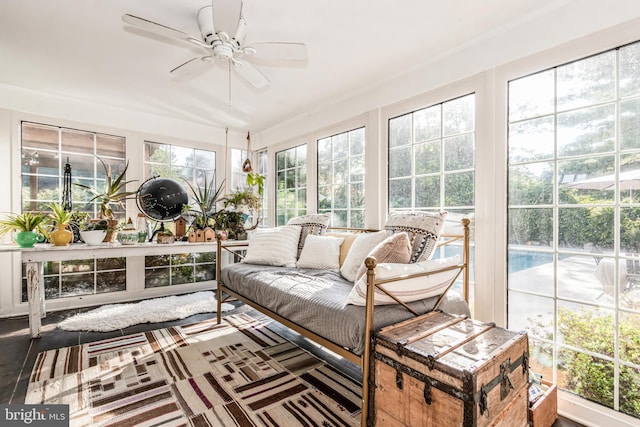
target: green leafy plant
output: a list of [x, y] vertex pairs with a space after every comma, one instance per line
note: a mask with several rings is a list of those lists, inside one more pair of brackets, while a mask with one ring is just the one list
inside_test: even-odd
[[116, 205], [124, 209], [124, 201], [131, 198], [136, 192], [126, 190], [126, 185], [136, 180], [125, 181], [124, 178], [129, 165], [128, 160], [121, 174], [114, 177], [111, 166], [106, 164], [99, 156], [98, 159], [102, 164], [105, 171], [105, 181], [102, 191], [94, 187], [79, 183], [74, 184], [88, 190], [93, 196], [90, 201], [96, 201], [100, 202], [99, 212], [101, 218], [114, 219], [113, 208]]
[[[613, 357], [615, 350], [614, 332], [615, 328], [613, 316], [597, 310], [573, 310], [569, 308], [560, 308], [558, 315], [560, 332], [566, 344], [573, 347], [584, 349], [591, 353]], [[614, 364], [601, 357], [587, 353], [565, 350], [562, 355], [568, 389], [588, 399], [610, 407], [614, 406]], [[640, 376], [637, 369], [621, 364], [619, 373], [620, 403], [620, 410], [636, 417], [640, 417]], [[640, 320], [637, 316], [626, 315], [620, 319], [618, 332], [620, 345], [619, 349], [620, 357], [627, 361], [636, 361], [640, 359]]]
[[233, 192], [226, 195], [223, 198], [225, 208], [232, 207], [234, 211], [242, 212], [246, 210], [256, 212], [260, 210], [263, 201], [249, 188], [243, 188], [241, 189], [237, 189]]
[[81, 223], [80, 228], [81, 231], [104, 230], [108, 230], [108, 224], [107, 220], [103, 219], [98, 221], [88, 222]]
[[59, 202], [55, 202], [48, 205], [52, 212], [48, 214], [52, 221], [56, 224], [67, 224], [71, 221], [73, 217], [73, 213], [65, 210], [63, 206]]
[[18, 231], [32, 231], [39, 230], [48, 224], [49, 218], [44, 214], [40, 212], [32, 212], [28, 211], [20, 214], [9, 213], [5, 219], [0, 220], [0, 236], [15, 230]]
[[264, 182], [265, 176], [260, 174], [256, 172], [251, 172], [247, 174], [246, 181], [248, 187], [256, 187], [259, 196], [263, 196], [264, 192]]
[[213, 180], [209, 181], [205, 175], [204, 183], [202, 186], [194, 187], [190, 182], [185, 180], [192, 194], [194, 205], [185, 207], [185, 213], [195, 216], [194, 224], [196, 228], [202, 229], [209, 226], [209, 221], [216, 211], [216, 205], [220, 200], [224, 185], [224, 180], [217, 189], [214, 186]]

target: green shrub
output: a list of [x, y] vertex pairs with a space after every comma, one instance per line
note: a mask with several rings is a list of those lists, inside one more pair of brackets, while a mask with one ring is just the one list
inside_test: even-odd
[[[613, 408], [614, 404], [614, 363], [592, 355], [568, 350], [564, 350], [562, 355], [567, 381], [567, 388], [572, 391], [588, 399]], [[614, 325], [612, 316], [597, 310], [582, 310], [576, 311], [562, 306], [559, 310], [559, 332], [563, 336], [565, 344], [595, 353], [613, 357], [614, 353]], [[620, 359], [637, 364], [640, 360], [640, 316], [620, 314], [619, 353]], [[620, 398], [620, 411], [640, 418], [640, 370], [621, 365], [619, 376]]]

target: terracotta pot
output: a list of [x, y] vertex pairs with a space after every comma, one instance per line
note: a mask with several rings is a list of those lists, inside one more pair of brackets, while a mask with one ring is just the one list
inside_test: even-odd
[[119, 220], [108, 219], [107, 221], [108, 225], [107, 232], [103, 241], [108, 243], [117, 242], [117, 237], [118, 231], [116, 228], [118, 225]]

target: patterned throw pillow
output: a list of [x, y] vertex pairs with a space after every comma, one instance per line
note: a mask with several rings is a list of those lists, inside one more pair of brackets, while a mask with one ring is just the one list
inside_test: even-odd
[[[395, 263], [404, 264], [408, 263], [411, 257], [411, 245], [407, 233], [395, 233], [385, 239], [374, 247], [374, 248], [367, 256], [374, 257], [378, 263]], [[355, 281], [357, 281], [366, 274], [367, 270], [366, 266], [362, 264], [357, 272]]]
[[430, 259], [435, 251], [437, 243], [444, 225], [444, 222], [447, 212], [441, 212], [437, 213], [415, 211], [417, 212], [397, 212], [391, 213], [387, 222], [384, 228], [394, 233], [401, 232], [407, 232], [412, 244], [412, 253], [410, 263], [413, 263]]
[[331, 236], [320, 236], [309, 234], [305, 240], [304, 246], [296, 265], [298, 268], [323, 269], [333, 271], [339, 271], [340, 248], [344, 239]]
[[317, 235], [322, 235], [326, 232], [330, 219], [329, 214], [310, 214], [291, 218], [287, 223], [287, 225], [293, 225], [300, 226], [302, 229], [298, 243], [297, 258], [299, 258], [303, 248], [306, 237], [310, 234]]

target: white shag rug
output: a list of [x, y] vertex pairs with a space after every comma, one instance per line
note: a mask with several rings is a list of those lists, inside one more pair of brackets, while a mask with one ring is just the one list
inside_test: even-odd
[[[113, 304], [105, 305], [93, 310], [75, 315], [64, 320], [58, 324], [58, 328], [69, 331], [88, 331], [107, 332], [125, 328], [136, 324], [161, 322], [185, 318], [195, 314], [215, 312], [217, 307], [217, 303], [213, 292], [207, 291], [178, 296], [171, 296], [145, 300], [134, 303]], [[234, 308], [231, 304], [223, 303], [221, 308], [223, 312]]]

